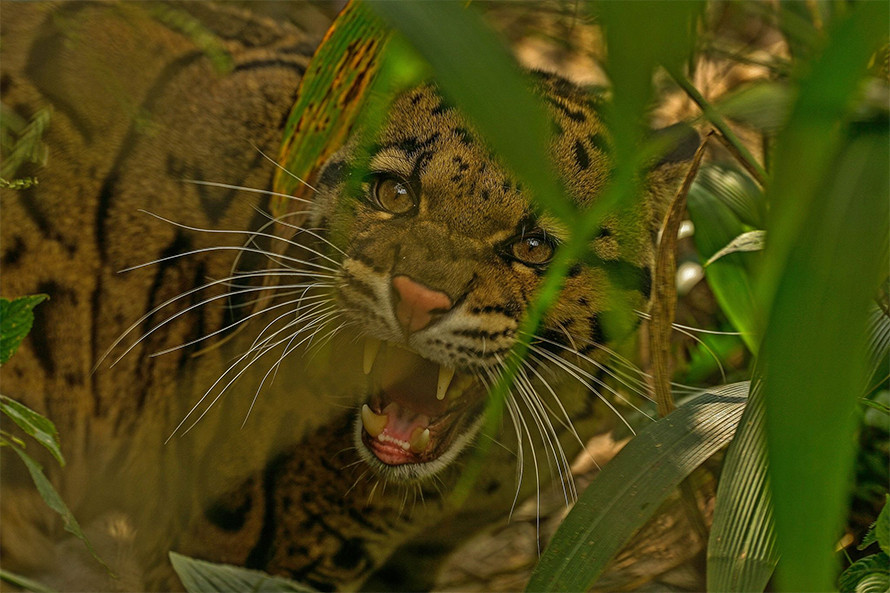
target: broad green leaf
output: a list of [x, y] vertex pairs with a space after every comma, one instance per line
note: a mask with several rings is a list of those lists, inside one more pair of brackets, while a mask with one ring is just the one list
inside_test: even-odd
[[761, 80], [739, 88], [722, 97], [713, 107], [725, 117], [765, 132], [776, 132], [784, 126], [788, 119], [795, 96], [794, 88], [785, 81]]
[[23, 576], [1, 569], [0, 570], [0, 580], [4, 581], [16, 587], [21, 590], [36, 593], [56, 593], [53, 589], [49, 588], [38, 582]]
[[775, 568], [778, 559], [775, 549], [775, 539], [765, 446], [764, 407], [760, 378], [755, 377], [744, 413], [725, 458], [716, 496], [714, 515], [707, 553], [707, 589], [711, 592], [758, 592], [764, 590]]
[[868, 338], [871, 363], [870, 382], [875, 380], [883, 381], [887, 373], [887, 363], [890, 356], [890, 318], [879, 306], [873, 306], [869, 315], [868, 328]]
[[843, 572], [838, 579], [838, 587], [841, 593], [886, 593], [890, 588], [890, 557], [883, 552], [865, 557], [854, 563]]
[[750, 177], [730, 164], [723, 164], [715, 163], [704, 167], [702, 172], [696, 180], [697, 184], [730, 210], [742, 225], [762, 229], [766, 223], [766, 204], [762, 192]]
[[51, 483], [44, 474], [42, 466], [18, 446], [10, 445], [10, 447], [24, 463], [29, 472], [38, 492], [49, 507], [61, 516], [65, 530], [72, 534], [82, 541], [94, 559], [98, 562], [111, 574], [111, 570], [96, 553], [91, 543], [87, 538], [75, 518]]
[[886, 554], [890, 555], [890, 495], [885, 495], [885, 503], [874, 525], [870, 531], [875, 541], [877, 541], [882, 551]]
[[31, 329], [33, 322], [33, 307], [50, 297], [42, 294], [22, 297], [11, 300], [0, 298], [0, 365], [5, 364], [18, 348], [21, 342]]
[[747, 231], [736, 237], [727, 245], [721, 249], [707, 260], [705, 267], [710, 265], [717, 260], [732, 253], [743, 252], [761, 251], [764, 248], [766, 235], [764, 230]]
[[890, 573], [882, 571], [876, 571], [865, 575], [857, 584], [855, 589], [856, 593], [887, 593], [890, 589]]
[[[748, 230], [735, 213], [746, 201], [742, 174], [731, 169], [714, 165], [703, 169], [690, 190], [687, 200], [688, 211], [696, 229], [694, 240], [701, 258], [706, 261], [711, 258], [736, 237]], [[757, 314], [753, 281], [753, 268], [759, 258], [757, 254], [736, 254], [728, 255], [706, 267], [705, 276], [719, 304], [735, 328], [742, 334], [742, 338], [751, 352], [756, 353], [759, 346], [759, 338], [757, 332]]]
[[230, 565], [213, 563], [188, 557], [171, 551], [169, 557], [172, 565], [188, 593], [242, 593], [246, 592], [263, 593], [310, 593], [316, 590], [305, 585], [280, 577], [273, 576], [263, 572]]
[[65, 462], [61, 452], [58, 433], [54, 424], [48, 419], [24, 405], [6, 396], [0, 395], [0, 410], [4, 413], [24, 431], [47, 448], [60, 464], [64, 466]]
[[774, 174], [767, 190], [770, 206], [769, 236], [758, 294], [767, 323], [762, 347], [769, 461], [778, 551], [781, 557], [775, 580], [777, 590], [826, 590], [833, 586], [838, 563], [833, 549], [846, 507], [852, 468], [856, 402], [867, 379], [866, 327], [869, 304], [887, 271], [888, 175], [888, 141], [886, 121], [847, 127], [851, 105], [866, 73], [868, 61], [887, 35], [888, 4], [868, 1], [851, 8], [849, 18], [836, 20], [819, 57], [810, 64], [787, 127], [776, 140]]
[[528, 586], [527, 591], [582, 591], [590, 589], [612, 558], [623, 546], [635, 531], [647, 522], [663, 500], [697, 467], [730, 441], [744, 409], [748, 387], [747, 382], [725, 386], [697, 396], [670, 414], [640, 431], [599, 474], [584, 492], [556, 533], [541, 558]]

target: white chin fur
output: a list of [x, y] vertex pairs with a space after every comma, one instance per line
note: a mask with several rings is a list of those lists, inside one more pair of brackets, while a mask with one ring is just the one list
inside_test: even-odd
[[356, 414], [353, 435], [355, 445], [361, 458], [383, 479], [398, 483], [412, 483], [430, 478], [438, 473], [453, 462], [458, 455], [469, 445], [476, 436], [481, 428], [484, 418], [484, 413], [480, 415], [469, 428], [457, 437], [443, 454], [436, 459], [425, 463], [413, 463], [397, 465], [389, 465], [382, 462], [370, 451], [364, 443], [362, 437], [363, 426], [360, 414]]

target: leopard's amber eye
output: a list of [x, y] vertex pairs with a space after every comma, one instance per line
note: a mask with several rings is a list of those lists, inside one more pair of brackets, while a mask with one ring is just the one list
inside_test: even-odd
[[393, 177], [380, 177], [375, 182], [373, 189], [374, 200], [380, 208], [393, 214], [404, 214], [409, 212], [415, 208], [417, 203], [413, 193], [409, 185], [405, 182]]
[[512, 254], [514, 258], [525, 264], [536, 266], [545, 264], [549, 262], [553, 256], [554, 252], [554, 247], [553, 243], [545, 238], [538, 236], [527, 236], [515, 241], [512, 245]]

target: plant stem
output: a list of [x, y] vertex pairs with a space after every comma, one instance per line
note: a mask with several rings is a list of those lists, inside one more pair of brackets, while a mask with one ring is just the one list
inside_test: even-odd
[[762, 187], [765, 183], [767, 173], [743, 144], [723, 118], [684, 75], [672, 68], [667, 68], [668, 73], [701, 110], [703, 114], [720, 133], [718, 137], [733, 155], [755, 179]]

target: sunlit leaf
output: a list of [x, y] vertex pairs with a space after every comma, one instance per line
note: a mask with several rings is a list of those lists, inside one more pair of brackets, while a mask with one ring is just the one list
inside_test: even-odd
[[850, 566], [842, 573], [838, 580], [838, 587], [841, 593], [886, 593], [890, 588], [890, 557], [884, 553], [870, 555], [861, 559]]
[[264, 593], [310, 593], [316, 590], [305, 585], [280, 577], [273, 576], [263, 572], [230, 565], [213, 563], [188, 557], [171, 551], [169, 557], [172, 565], [188, 593], [241, 593], [245, 592]]
[[61, 452], [58, 434], [55, 425], [48, 419], [13, 399], [0, 395], [0, 410], [5, 414], [25, 432], [46, 447], [61, 465], [66, 464]]
[[775, 549], [775, 539], [765, 446], [764, 405], [760, 379], [754, 378], [747, 406], [725, 457], [716, 497], [714, 514], [707, 554], [707, 590], [713, 592], [755, 592], [764, 590], [775, 568], [778, 559]]
[[[287, 172], [281, 169], [276, 172], [274, 188], [278, 192], [304, 200], [312, 199], [312, 189], [299, 180], [312, 182], [312, 177], [335, 151], [343, 145], [356, 124], [357, 119], [368, 96], [367, 91], [381, 65], [381, 54], [389, 39], [389, 33], [363, 2], [350, 2], [334, 22], [317, 50], [301, 82], [296, 102], [289, 116], [283, 133], [284, 141], [279, 161]], [[276, 216], [304, 209], [299, 202], [278, 197], [270, 206]]]
[[721, 258], [732, 253], [743, 252], [761, 251], [764, 248], [766, 235], [765, 231], [756, 230], [743, 233], [735, 238], [727, 245], [721, 249], [707, 260], [705, 264], [706, 267]]
[[48, 295], [41, 294], [22, 297], [11, 300], [0, 298], [0, 364], [6, 363], [18, 348], [21, 342], [31, 329], [33, 322], [33, 308], [38, 304], [49, 298]]
[[589, 589], [611, 560], [636, 530], [645, 524], [666, 497], [697, 467], [731, 440], [745, 405], [748, 383], [740, 383], [721, 387], [696, 397], [670, 414], [640, 431], [599, 474], [579, 499], [550, 542], [532, 576], [527, 591], [581, 591]]

